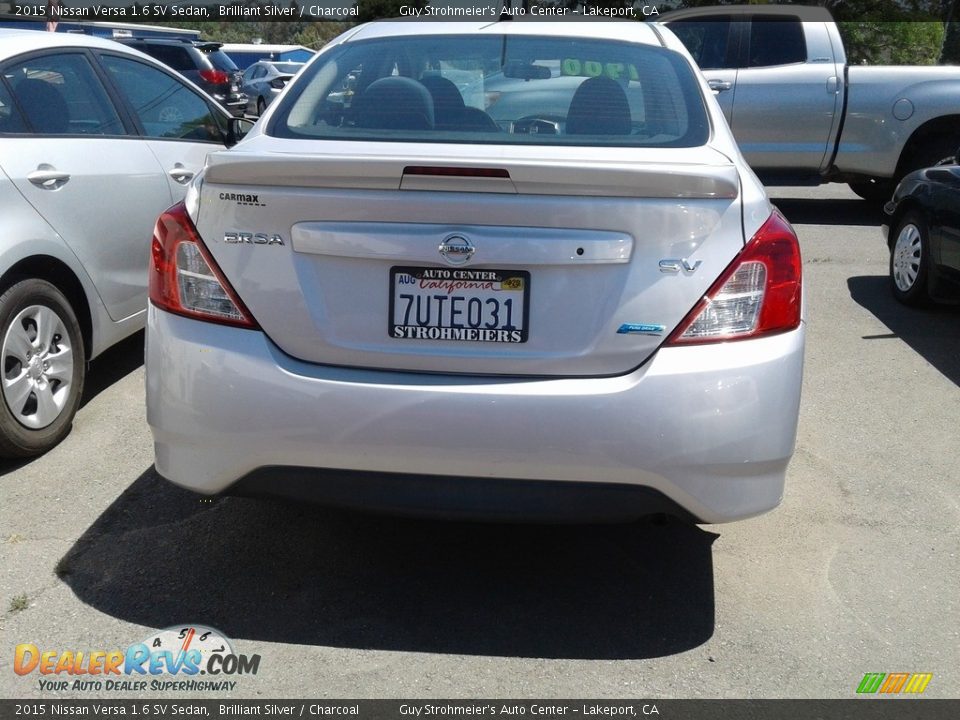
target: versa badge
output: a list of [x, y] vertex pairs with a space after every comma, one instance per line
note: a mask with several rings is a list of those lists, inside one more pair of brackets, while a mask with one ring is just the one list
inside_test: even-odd
[[240, 231], [226, 231], [222, 242], [230, 244], [248, 244], [271, 245], [285, 245], [282, 237], [278, 234], [253, 233]]

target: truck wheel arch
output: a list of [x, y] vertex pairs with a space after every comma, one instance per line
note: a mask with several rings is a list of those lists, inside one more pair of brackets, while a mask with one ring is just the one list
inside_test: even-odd
[[894, 178], [897, 183], [908, 173], [918, 169], [934, 165], [939, 161], [954, 154], [960, 144], [960, 115], [951, 115], [936, 118], [928, 121], [916, 129], [907, 141], [899, 158]]

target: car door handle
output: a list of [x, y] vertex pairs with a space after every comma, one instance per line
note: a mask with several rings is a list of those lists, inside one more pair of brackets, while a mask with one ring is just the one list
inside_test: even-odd
[[44, 190], [57, 190], [69, 181], [71, 174], [55, 170], [50, 165], [40, 165], [38, 169], [30, 173], [26, 177], [31, 183]]
[[193, 178], [195, 173], [189, 170], [185, 169], [181, 163], [176, 163], [173, 169], [169, 170], [168, 174], [173, 180], [182, 185], [186, 185]]
[[718, 79], [708, 79], [708, 85], [713, 92], [717, 93], [729, 90], [733, 87], [733, 83], [730, 81]]

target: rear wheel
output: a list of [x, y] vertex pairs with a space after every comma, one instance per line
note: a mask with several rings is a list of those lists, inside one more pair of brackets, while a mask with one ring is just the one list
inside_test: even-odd
[[258, 97], [257, 102], [257, 113], [258, 117], [262, 115], [266, 108], [266, 103], [262, 97]]
[[82, 394], [85, 371], [85, 355], [79, 323], [69, 301], [54, 285], [39, 279], [27, 279], [15, 284], [0, 297], [0, 396], [0, 455], [8, 458], [33, 456], [45, 452], [60, 442], [68, 433]]
[[924, 219], [918, 212], [912, 211], [906, 214], [897, 226], [893, 236], [894, 241], [891, 247], [890, 264], [890, 275], [892, 292], [897, 300], [909, 305], [923, 304], [927, 297], [927, 269], [929, 249], [928, 230]]

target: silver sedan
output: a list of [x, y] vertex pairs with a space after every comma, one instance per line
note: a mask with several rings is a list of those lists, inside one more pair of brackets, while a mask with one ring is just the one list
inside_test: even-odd
[[715, 100], [682, 43], [655, 23], [386, 23], [356, 28], [313, 59], [237, 148], [214, 154], [183, 202], [162, 215], [154, 241], [146, 368], [148, 412], [160, 475], [200, 493], [262, 493], [402, 513], [444, 514], [455, 517], [624, 519], [666, 511], [704, 522], [726, 522], [765, 512], [779, 504], [797, 428], [804, 346], [801, 264], [797, 238], [744, 161]]
[[243, 91], [248, 97], [247, 111], [252, 114], [261, 115], [269, 104], [277, 97], [286, 85], [302, 67], [305, 63], [291, 62], [277, 62], [264, 60], [253, 63], [243, 72]]
[[158, 213], [184, 196], [188, 182], [201, 170], [209, 151], [225, 149], [232, 126], [226, 111], [191, 82], [142, 53], [111, 41], [83, 35], [0, 29], [0, 298], [0, 457], [26, 457], [46, 451], [66, 436], [81, 399], [88, 360], [144, 326], [150, 234]]

